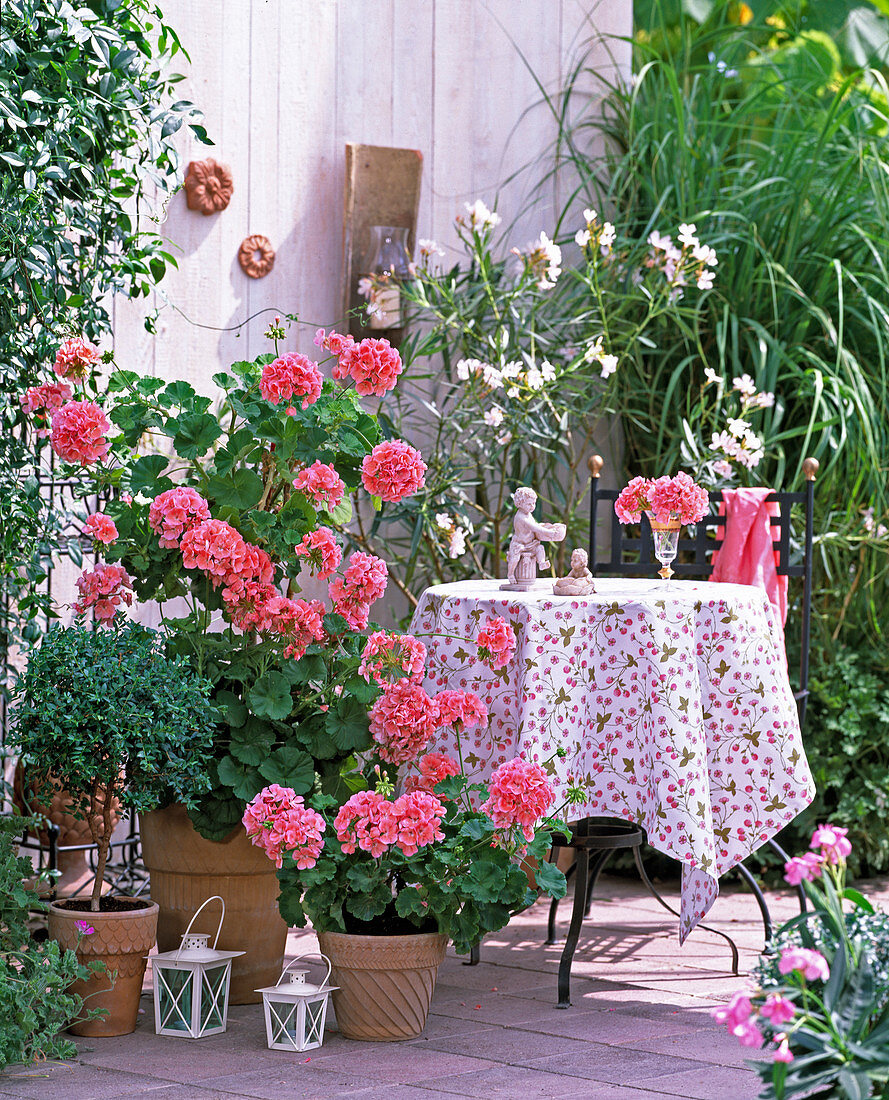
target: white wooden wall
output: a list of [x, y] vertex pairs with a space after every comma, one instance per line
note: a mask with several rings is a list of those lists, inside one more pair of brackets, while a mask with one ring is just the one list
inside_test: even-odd
[[[151, 301], [115, 302], [115, 355], [121, 367], [187, 380], [209, 395], [212, 374], [235, 359], [251, 358], [270, 347], [261, 335], [275, 311], [297, 313], [307, 324], [289, 333], [287, 349], [311, 352], [315, 328], [337, 322], [341, 303], [344, 146], [347, 141], [417, 148], [425, 157], [418, 235], [453, 244], [453, 217], [477, 197], [498, 205], [506, 225], [526, 207], [533, 171], [503, 185], [519, 169], [542, 158], [556, 130], [533, 77], [553, 94], [586, 48], [589, 62], [602, 76], [629, 65], [629, 48], [613, 37], [631, 34], [632, 0], [164, 0], [163, 11], [192, 58], [180, 94], [202, 108], [215, 149], [183, 141], [184, 160], [212, 156], [232, 167], [235, 193], [226, 211], [207, 217], [187, 209], [182, 191], [161, 212], [162, 230], [178, 257], [179, 271], [170, 272]], [[278, 255], [273, 272], [261, 281], [248, 279], [235, 259], [240, 241], [255, 232], [269, 237]], [[508, 243], [522, 245], [551, 227], [551, 210], [542, 203], [525, 214]], [[160, 309], [156, 338], [147, 333], [142, 322], [147, 308]]]

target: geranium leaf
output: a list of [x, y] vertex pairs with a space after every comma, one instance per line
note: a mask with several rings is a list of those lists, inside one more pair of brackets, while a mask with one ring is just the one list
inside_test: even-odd
[[272, 670], [261, 677], [247, 693], [247, 701], [251, 709], [256, 715], [273, 719], [282, 719], [288, 716], [292, 709], [292, 699], [290, 693], [290, 682], [280, 671]]
[[228, 754], [219, 762], [218, 771], [220, 782], [231, 789], [238, 798], [245, 800], [251, 799], [263, 785], [260, 778], [260, 774], [255, 767], [250, 767], [240, 763]]
[[538, 887], [552, 897], [558, 899], [565, 896], [567, 889], [566, 879], [564, 874], [555, 863], [547, 862], [541, 862], [536, 871], [535, 877]]
[[270, 754], [259, 767], [259, 774], [270, 783], [275, 782], [282, 786], [291, 788], [298, 794], [303, 794], [312, 788], [315, 779], [314, 762], [308, 753], [291, 745], [286, 745]]
[[224, 476], [212, 476], [208, 484], [208, 495], [218, 504], [243, 510], [251, 509], [260, 501], [263, 491], [263, 481], [253, 470], [239, 468]]
[[337, 700], [327, 713], [325, 724], [326, 731], [337, 747], [344, 752], [360, 751], [370, 746], [369, 721], [366, 709], [358, 700], [344, 695]]
[[169, 424], [177, 429], [172, 440], [178, 455], [189, 460], [202, 457], [222, 434], [222, 428], [215, 417], [207, 413], [189, 413], [181, 416]]
[[164, 479], [164, 484], [158, 484], [163, 472], [169, 464], [169, 458], [162, 455], [147, 455], [138, 459], [133, 465], [130, 477], [130, 489], [135, 494], [142, 492], [152, 498], [165, 488], [169, 488], [172, 484], [168, 479]]

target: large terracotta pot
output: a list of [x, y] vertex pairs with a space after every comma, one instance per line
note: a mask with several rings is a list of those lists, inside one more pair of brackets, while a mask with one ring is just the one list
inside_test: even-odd
[[338, 987], [332, 994], [338, 1028], [345, 1038], [369, 1041], [400, 1041], [415, 1038], [424, 1030], [439, 967], [445, 956], [447, 937], [436, 933], [424, 933], [388, 936], [355, 935], [330, 932], [318, 932], [320, 951], [329, 958], [332, 966], [332, 984]]
[[[135, 1030], [147, 957], [155, 942], [159, 907], [146, 899], [102, 898], [102, 905], [122, 905], [118, 911], [89, 912], [84, 901], [71, 899], [50, 903], [48, 915], [49, 936], [63, 947], [74, 950], [83, 964], [101, 960], [107, 968], [106, 972], [72, 984], [70, 991], [84, 997], [85, 1009], [102, 1008], [109, 1010], [105, 1017], [75, 1022], [68, 1029], [78, 1036], [107, 1037], [128, 1034]], [[95, 930], [88, 935], [82, 934], [76, 922], [85, 922]]]
[[192, 916], [208, 897], [219, 894], [225, 901], [225, 917], [217, 947], [221, 950], [245, 950], [245, 955], [232, 961], [230, 1004], [250, 1004], [262, 1001], [256, 989], [274, 984], [281, 975], [288, 927], [279, 914], [277, 903], [279, 888], [274, 865], [259, 848], [251, 843], [242, 827], [236, 828], [223, 842], [208, 841], [194, 829], [183, 806], [173, 805], [140, 816], [143, 861], [150, 874], [150, 897], [159, 904], [158, 949], [162, 952], [177, 948]]

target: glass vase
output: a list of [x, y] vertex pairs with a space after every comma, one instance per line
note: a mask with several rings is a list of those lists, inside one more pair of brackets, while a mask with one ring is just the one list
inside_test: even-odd
[[658, 572], [660, 577], [666, 580], [673, 576], [674, 572], [670, 566], [677, 556], [679, 536], [682, 524], [677, 518], [664, 523], [656, 521], [651, 512], [646, 512], [650, 523], [653, 539], [655, 556], [660, 563], [662, 567]]
[[410, 274], [410, 259], [407, 247], [408, 228], [376, 225], [370, 227], [370, 241], [359, 285], [359, 293], [366, 298], [369, 309], [368, 329], [376, 330], [398, 329], [404, 326], [403, 306], [400, 285]]

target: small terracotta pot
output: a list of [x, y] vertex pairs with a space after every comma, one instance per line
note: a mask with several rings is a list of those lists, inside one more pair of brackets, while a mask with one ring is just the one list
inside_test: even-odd
[[[50, 903], [48, 918], [49, 936], [64, 948], [75, 950], [80, 961], [85, 964], [95, 961], [102, 961], [109, 971], [72, 984], [69, 990], [83, 997], [85, 1009], [104, 1008], [108, 1010], [106, 1017], [72, 1023], [68, 1030], [77, 1035], [93, 1037], [107, 1037], [128, 1034], [135, 1030], [147, 956], [155, 942], [159, 907], [151, 901], [115, 898], [110, 901], [130, 903], [126, 910], [94, 913], [82, 908], [68, 908], [73, 904], [83, 904], [69, 900]], [[86, 922], [95, 931], [83, 936], [77, 926], [77, 921]]]
[[365, 1041], [401, 1041], [418, 1037], [424, 1029], [439, 967], [445, 956], [447, 937], [436, 933], [381, 936], [318, 932], [320, 951], [329, 958], [332, 966], [332, 984], [338, 987], [332, 994], [338, 1027], [343, 1037]]
[[178, 948], [191, 918], [208, 896], [221, 895], [226, 903], [225, 917], [217, 947], [221, 950], [247, 951], [245, 955], [232, 961], [230, 1005], [259, 1003], [262, 998], [256, 989], [274, 984], [281, 975], [288, 928], [279, 912], [277, 902], [279, 887], [274, 863], [251, 842], [240, 825], [223, 841], [208, 841], [195, 830], [183, 805], [176, 804], [139, 816], [143, 859], [150, 873], [150, 895], [159, 904], [158, 947], [161, 952]]

